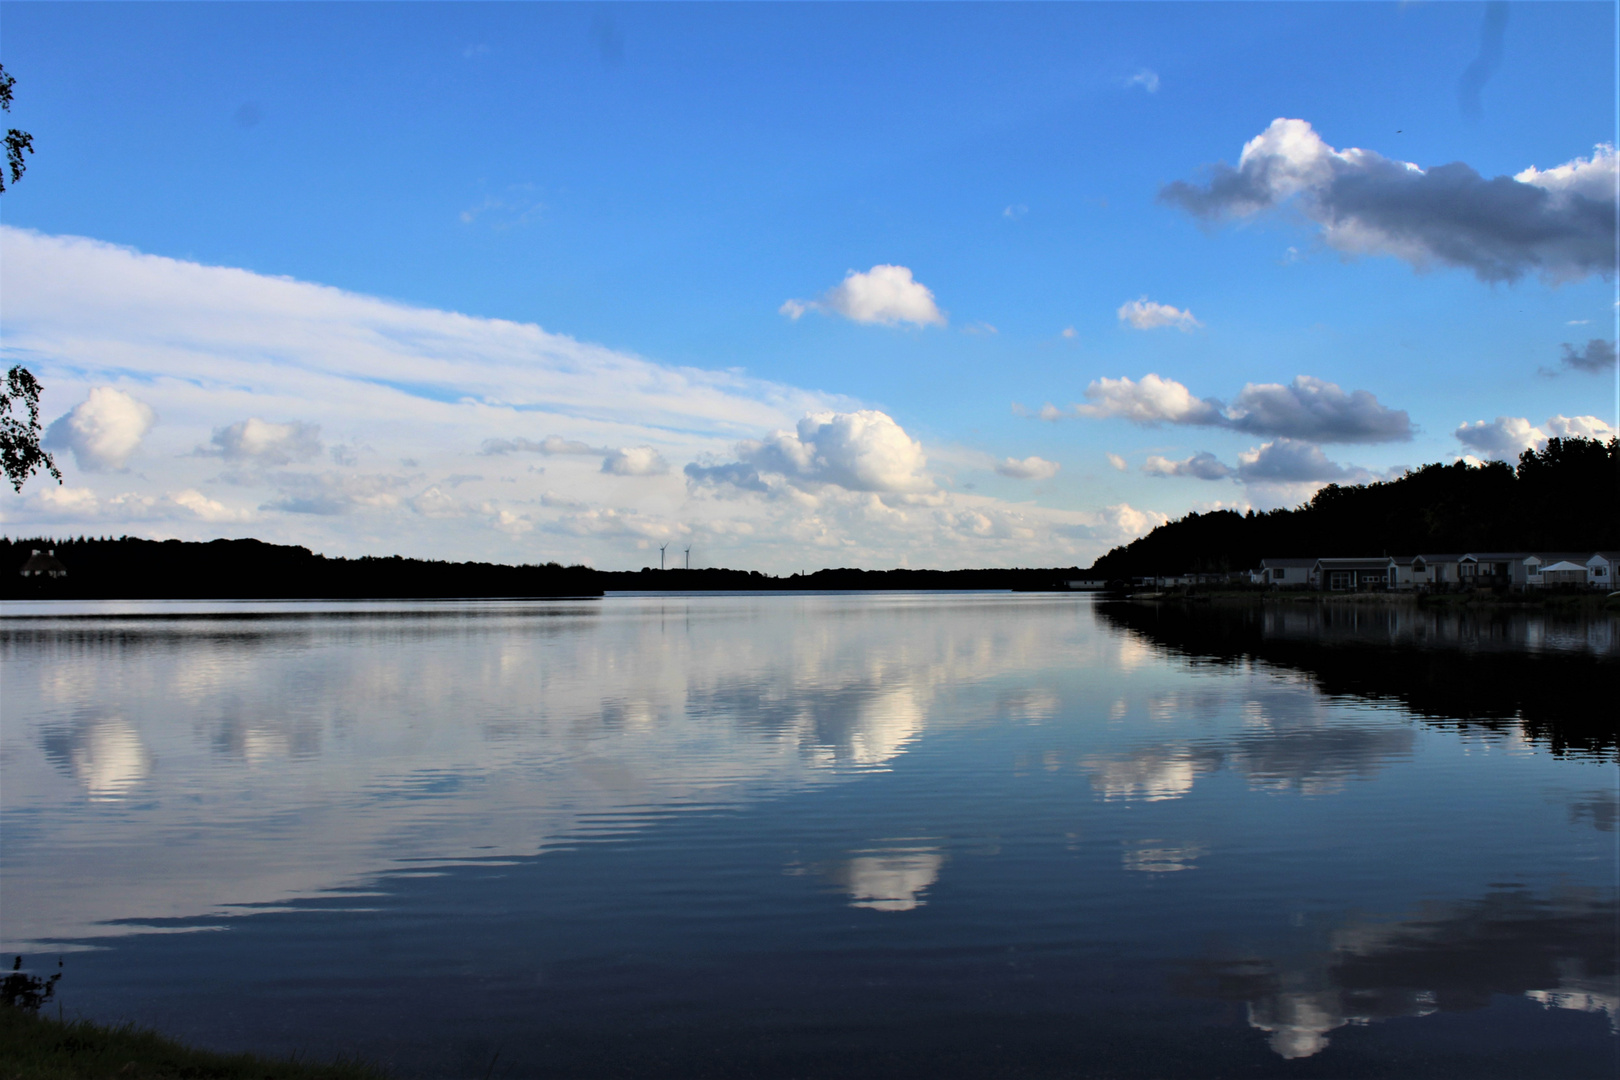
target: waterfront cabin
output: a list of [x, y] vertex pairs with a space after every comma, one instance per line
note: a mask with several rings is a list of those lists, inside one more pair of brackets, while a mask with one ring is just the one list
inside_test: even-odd
[[1259, 568], [1251, 572], [1250, 579], [1253, 584], [1283, 587], [1305, 588], [1312, 584], [1312, 571], [1318, 560], [1314, 558], [1267, 558], [1261, 560]]
[[1613, 591], [1620, 588], [1616, 578], [1620, 573], [1620, 551], [1599, 551], [1591, 555], [1585, 562], [1587, 573], [1587, 583], [1589, 587], [1606, 591]]
[[1514, 587], [1523, 588], [1527, 584], [1525, 560], [1533, 556], [1527, 552], [1472, 552], [1463, 555], [1459, 560], [1458, 570], [1460, 583], [1463, 587], [1482, 588], [1503, 588]]
[[19, 571], [20, 576], [26, 579], [45, 578], [56, 579], [66, 577], [68, 573], [66, 566], [56, 557], [54, 548], [42, 553], [40, 549], [32, 549], [30, 558], [25, 562]]
[[1458, 579], [1457, 570], [1461, 556], [1456, 554], [1421, 554], [1410, 556], [1392, 556], [1395, 572], [1395, 577], [1391, 587], [1404, 590], [1423, 589], [1444, 589], [1457, 583]]
[[1389, 589], [1396, 580], [1395, 560], [1387, 556], [1375, 558], [1323, 558], [1316, 560], [1311, 573], [1317, 588], [1329, 591], [1381, 591]]

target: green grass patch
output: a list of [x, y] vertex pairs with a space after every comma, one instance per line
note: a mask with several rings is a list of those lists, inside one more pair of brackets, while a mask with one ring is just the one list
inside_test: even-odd
[[0, 1005], [0, 1080], [172, 1080], [368, 1080], [384, 1080], [385, 1072], [363, 1063], [340, 1060], [325, 1065], [248, 1054], [222, 1054], [191, 1048], [151, 1030], [128, 1025], [108, 1026], [84, 1020], [59, 1021], [24, 1009]]

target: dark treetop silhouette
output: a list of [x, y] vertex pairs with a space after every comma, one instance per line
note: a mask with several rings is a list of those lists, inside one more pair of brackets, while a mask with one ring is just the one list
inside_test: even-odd
[[[13, 185], [20, 180], [26, 169], [25, 153], [33, 154], [32, 134], [9, 127], [4, 138], [8, 168]], [[13, 97], [14, 77], [5, 72], [0, 65], [0, 109], [9, 113]], [[5, 190], [4, 175], [0, 172], [0, 193]]]
[[[20, 492], [25, 480], [42, 468], [60, 483], [61, 475], [50, 454], [40, 447], [39, 397], [42, 387], [30, 372], [19, 365], [11, 368], [0, 388], [0, 466], [16, 492]], [[12, 416], [13, 406], [20, 407], [22, 417]]]
[[[0, 388], [0, 467], [16, 491], [20, 492], [24, 481], [42, 467], [61, 483], [61, 477], [50, 455], [40, 448], [39, 398], [42, 387], [28, 370], [19, 365], [11, 368]], [[14, 185], [27, 169], [23, 153], [33, 153], [32, 134], [10, 127], [4, 137], [9, 174]], [[10, 112], [15, 79], [0, 66], [0, 110]], [[26, 420], [12, 416], [13, 405], [20, 407]], [[4, 170], [0, 170], [0, 192], [5, 191]]]
[[1516, 468], [1501, 462], [1428, 464], [1393, 481], [1352, 486], [1328, 485], [1298, 509], [1242, 514], [1229, 510], [1189, 514], [1099, 558], [1086, 576], [1119, 580], [1144, 575], [1252, 569], [1265, 557], [1321, 557], [1499, 550], [1620, 550], [1620, 439], [1552, 438], [1541, 451], [1525, 450]]

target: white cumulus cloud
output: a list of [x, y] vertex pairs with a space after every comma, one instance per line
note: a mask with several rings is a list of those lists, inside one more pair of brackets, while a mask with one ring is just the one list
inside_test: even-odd
[[1149, 475], [1165, 477], [1190, 477], [1205, 480], [1215, 480], [1227, 478], [1233, 474], [1234, 470], [1220, 461], [1210, 452], [1200, 452], [1185, 459], [1171, 460], [1159, 455], [1150, 455], [1145, 461], [1141, 471]]
[[1250, 434], [1329, 443], [1370, 443], [1409, 440], [1413, 431], [1408, 413], [1383, 406], [1369, 391], [1344, 392], [1338, 385], [1308, 376], [1298, 376], [1289, 384], [1247, 384], [1228, 407], [1215, 398], [1198, 398], [1182, 383], [1150, 373], [1139, 380], [1101, 378], [1090, 383], [1084, 393], [1091, 403], [1077, 407], [1077, 415], [1096, 418], [1119, 417], [1147, 427], [1162, 424], [1222, 427]]
[[1008, 457], [996, 464], [995, 470], [998, 474], [1017, 479], [1048, 479], [1057, 474], [1060, 469], [1060, 464], [1035, 456], [1031, 456], [1023, 459]]
[[604, 458], [600, 472], [614, 475], [631, 476], [650, 476], [667, 474], [670, 468], [664, 458], [649, 445], [610, 450]]
[[197, 453], [204, 456], [219, 456], [231, 461], [249, 461], [268, 466], [283, 465], [296, 461], [306, 461], [320, 455], [323, 448], [319, 436], [319, 425], [293, 421], [276, 423], [256, 418], [250, 418], [213, 430], [210, 447], [199, 447]]
[[907, 323], [919, 326], [945, 325], [947, 316], [938, 308], [932, 291], [913, 278], [912, 270], [904, 266], [880, 264], [865, 272], [849, 271], [844, 281], [831, 289], [818, 300], [787, 300], [778, 311], [795, 320], [810, 311], [832, 312], [859, 323], [893, 325]]
[[1363, 149], [1333, 149], [1304, 120], [1279, 118], [1244, 146], [1236, 168], [1223, 163], [1212, 168], [1206, 185], [1177, 181], [1160, 190], [1160, 199], [1209, 220], [1249, 217], [1292, 202], [1319, 228], [1327, 244], [1347, 254], [1395, 255], [1420, 269], [1438, 264], [1465, 268], [1484, 281], [1511, 281], [1535, 272], [1554, 282], [1613, 274], [1616, 231], [1615, 200], [1615, 148], [1600, 144], [1591, 156], [1545, 170], [1529, 167], [1516, 175], [1486, 178], [1461, 161], [1426, 169]]
[[[682, 537], [702, 546], [708, 563], [782, 572], [821, 566], [982, 566], [1082, 564], [1166, 519], [1156, 509], [1127, 506], [1062, 509], [1000, 499], [940, 483], [922, 444], [891, 418], [849, 398], [748, 377], [739, 371], [680, 367], [593, 345], [533, 325], [405, 305], [306, 282], [152, 256], [100, 242], [0, 227], [0, 293], [5, 299], [5, 344], [41, 376], [51, 416], [110, 384], [162, 416], [127, 460], [142, 471], [70, 476], [70, 487], [40, 485], [20, 496], [0, 488], [0, 513], [10, 526], [50, 534], [92, 522], [109, 531], [193, 539], [245, 534], [340, 555], [399, 554], [508, 562], [583, 561], [608, 568], [647, 565], [646, 545]], [[599, 467], [611, 455], [649, 446], [672, 467], [693, 461], [683, 484], [608, 479]], [[984, 455], [959, 462], [942, 449], [943, 464], [993, 469]], [[318, 440], [331, 452], [304, 457]], [[91, 456], [86, 428], [74, 436]]]
[[1118, 320], [1138, 330], [1147, 330], [1165, 327], [1173, 327], [1186, 332], [1203, 325], [1187, 310], [1178, 309], [1170, 305], [1151, 301], [1145, 295], [1121, 305], [1117, 310]]
[[1464, 446], [1476, 451], [1486, 459], [1513, 461], [1525, 450], [1540, 450], [1550, 438], [1595, 438], [1605, 440], [1616, 436], [1616, 429], [1598, 417], [1589, 415], [1570, 417], [1555, 415], [1538, 427], [1522, 417], [1498, 416], [1493, 422], [1479, 421], [1461, 424], [1453, 434]]
[[156, 422], [156, 413], [151, 407], [126, 392], [111, 386], [100, 386], [92, 388], [85, 400], [50, 425], [44, 439], [45, 446], [71, 450], [80, 469], [95, 472], [121, 469]]
[[1078, 414], [1091, 417], [1120, 417], [1145, 426], [1163, 423], [1201, 425], [1217, 425], [1223, 420], [1220, 403], [1212, 399], [1196, 399], [1186, 386], [1174, 380], [1150, 373], [1137, 382], [1125, 377], [1117, 379], [1101, 378], [1089, 384], [1084, 394], [1092, 403], [1077, 408]]
[[927, 462], [920, 443], [910, 437], [890, 416], [872, 409], [849, 413], [819, 412], [802, 418], [794, 431], [779, 430], [762, 440], [746, 440], [736, 445], [737, 464], [687, 465], [686, 474], [696, 484], [724, 483], [753, 490], [765, 490], [768, 476], [778, 478], [797, 487], [833, 485], [852, 491], [895, 493], [930, 489], [934, 484], [922, 471]]
[[1237, 475], [1246, 482], [1360, 481], [1371, 477], [1366, 471], [1345, 467], [1329, 460], [1320, 446], [1283, 437], [1239, 454]]

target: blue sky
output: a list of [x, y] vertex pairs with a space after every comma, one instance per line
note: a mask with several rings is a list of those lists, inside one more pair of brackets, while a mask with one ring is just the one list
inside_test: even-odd
[[[1613, 317], [1612, 216], [1593, 225], [1591, 191], [1612, 189], [1616, 114], [1612, 4], [1362, 4], [108, 5], [8, 3], [0, 14], [0, 60], [18, 81], [11, 122], [36, 136], [28, 174], [0, 198], [4, 351], [40, 374], [66, 484], [0, 499], [5, 530], [260, 536], [324, 549], [643, 566], [665, 540], [705, 563], [741, 566], [1079, 564], [1163, 519], [1212, 505], [1293, 505], [1319, 486], [1460, 455], [1507, 456], [1549, 434], [1599, 432], [1614, 422]], [[1222, 200], [1206, 185], [1270, 130], [1235, 184], [1271, 184], [1262, 203]], [[1461, 162], [1480, 176], [1478, 187], [1435, 196], [1445, 165]], [[1522, 244], [1517, 196], [1546, 202]], [[1178, 180], [1204, 196], [1164, 198]]]

